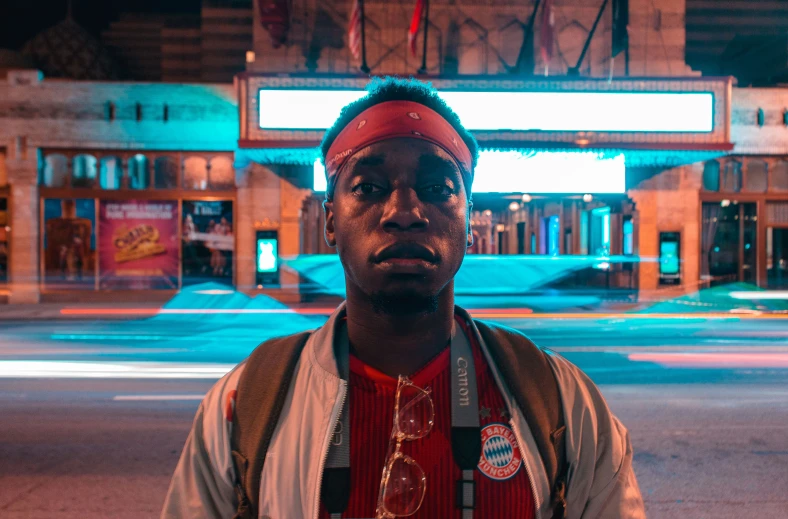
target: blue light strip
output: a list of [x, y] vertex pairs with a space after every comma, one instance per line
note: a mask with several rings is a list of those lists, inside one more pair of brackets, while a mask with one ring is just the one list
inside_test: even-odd
[[[440, 94], [459, 116], [466, 128], [478, 131], [557, 131], [707, 133], [713, 131], [714, 94], [707, 92], [521, 92], [465, 92], [447, 91]], [[321, 90], [267, 89], [259, 89], [259, 125], [260, 129], [300, 130], [324, 130], [334, 122], [343, 106], [365, 95], [365, 91], [351, 90]]]

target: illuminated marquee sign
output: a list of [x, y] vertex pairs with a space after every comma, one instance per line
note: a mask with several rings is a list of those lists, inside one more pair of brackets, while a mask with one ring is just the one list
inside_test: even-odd
[[[468, 129], [477, 131], [570, 132], [712, 133], [714, 117], [714, 94], [710, 92], [579, 92], [573, 91], [551, 92], [517, 91], [442, 91], [441, 96], [454, 110]], [[259, 110], [259, 128], [263, 130], [324, 130], [334, 122], [343, 106], [365, 95], [363, 90], [332, 90], [260, 88], [258, 92]]]
[[[481, 150], [477, 164], [472, 191], [478, 193], [572, 194], [578, 193], [607, 194], [625, 193], [625, 158], [623, 154], [606, 154], [578, 151], [545, 151], [533, 152]], [[325, 170], [321, 161], [317, 159], [314, 164], [314, 191], [324, 192], [326, 188]]]

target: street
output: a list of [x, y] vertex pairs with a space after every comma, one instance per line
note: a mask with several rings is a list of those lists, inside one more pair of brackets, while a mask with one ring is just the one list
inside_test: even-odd
[[[0, 322], [0, 474], [0, 515], [4, 518], [156, 518], [198, 402], [215, 380], [269, 334], [288, 333], [291, 328], [319, 325], [321, 316], [256, 316], [256, 328], [238, 316], [229, 326], [216, 319], [173, 317], [121, 322], [75, 321]], [[777, 319], [683, 317], [667, 318], [548, 318], [533, 316], [499, 320], [528, 333], [537, 343], [555, 349], [586, 371], [600, 386], [614, 412], [630, 430], [635, 451], [635, 468], [650, 518], [693, 518], [788, 517], [788, 402], [788, 321]]]

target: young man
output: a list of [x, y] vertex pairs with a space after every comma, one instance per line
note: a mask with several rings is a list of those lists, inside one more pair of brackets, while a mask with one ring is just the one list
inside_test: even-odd
[[[598, 389], [581, 371], [558, 355], [539, 353], [544, 370], [512, 373], [510, 362], [501, 362], [501, 351], [514, 352], [515, 361], [530, 343], [517, 332], [476, 322], [454, 303], [454, 278], [473, 239], [470, 225], [472, 180], [478, 151], [476, 141], [432, 89], [421, 82], [386, 78], [372, 82], [367, 96], [345, 108], [334, 126], [326, 132], [322, 146], [327, 175], [325, 240], [336, 248], [345, 271], [347, 299], [322, 327], [312, 333], [301, 351], [264, 458], [258, 485], [245, 493], [239, 481], [232, 451], [234, 398], [246, 364], [241, 364], [218, 383], [202, 401], [169, 490], [162, 518], [225, 517], [250, 517], [284, 519], [401, 517], [430, 518], [645, 518], [642, 500], [632, 467], [632, 450], [627, 430], [611, 413]], [[529, 420], [521, 402], [538, 401], [542, 387], [523, 392], [533, 374], [550, 372], [565, 426], [544, 432], [535, 418]], [[542, 438], [554, 443], [565, 468], [552, 470]], [[553, 486], [549, 473], [562, 473]], [[267, 384], [264, 376], [253, 384]]]

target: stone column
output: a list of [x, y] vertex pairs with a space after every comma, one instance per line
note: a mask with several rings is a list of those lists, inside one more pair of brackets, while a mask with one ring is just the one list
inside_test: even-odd
[[236, 170], [236, 204], [234, 211], [236, 240], [235, 261], [236, 274], [235, 279], [237, 290], [248, 290], [255, 286], [255, 262], [254, 223], [253, 196], [250, 179], [252, 166], [250, 165], [244, 168]]
[[37, 149], [27, 147], [26, 139], [18, 137], [8, 146], [6, 162], [8, 181], [11, 187], [9, 225], [11, 229], [9, 239], [9, 287], [10, 291], [9, 304], [23, 304], [38, 303], [40, 298], [39, 217], [39, 198], [37, 181], [38, 161]]
[[645, 290], [656, 290], [658, 283], [658, 258], [659, 254], [658, 247], [657, 213], [656, 194], [652, 191], [640, 191], [632, 190], [629, 194], [630, 198], [634, 201], [638, 212], [638, 228], [636, 248], [636, 252], [641, 259], [638, 269], [638, 287], [641, 293]]
[[[310, 195], [311, 190], [298, 187], [285, 178], [280, 178], [280, 224], [279, 228], [280, 250], [280, 256], [294, 256], [300, 254], [300, 211], [306, 198]], [[300, 278], [297, 272], [284, 268], [280, 270], [280, 284], [289, 297], [300, 299]]]

